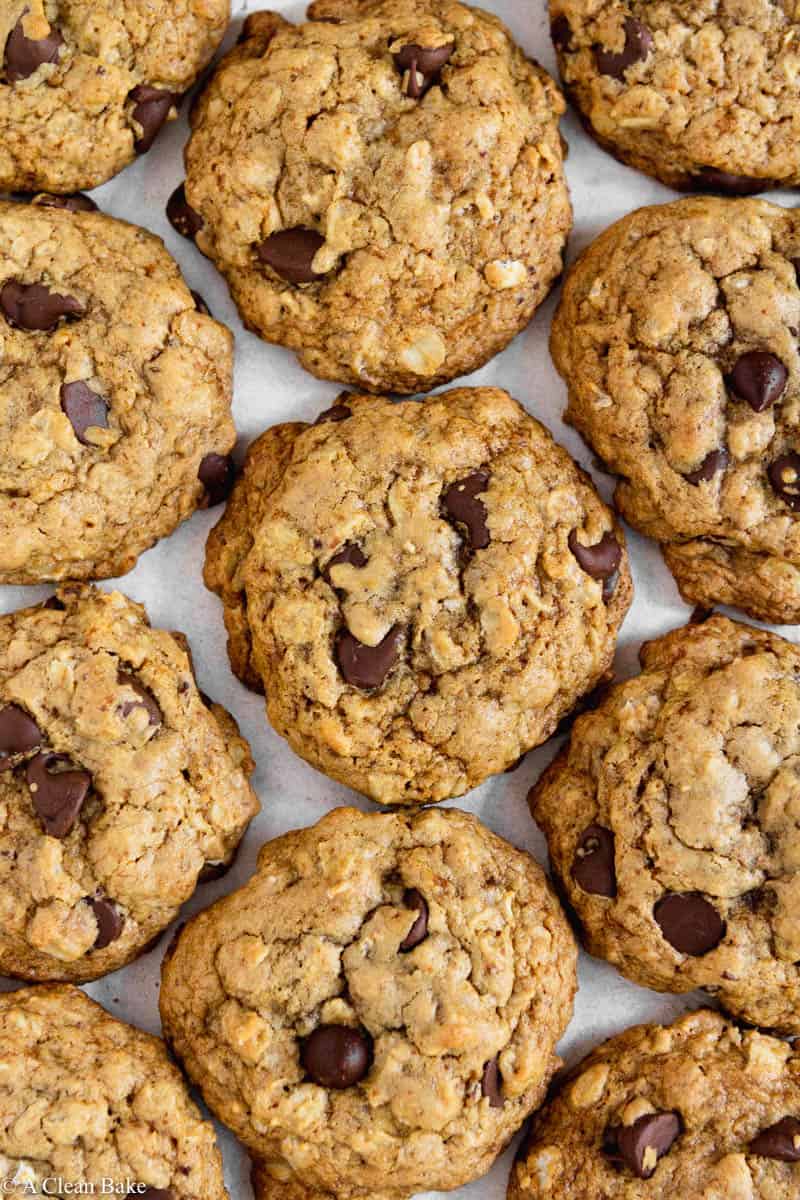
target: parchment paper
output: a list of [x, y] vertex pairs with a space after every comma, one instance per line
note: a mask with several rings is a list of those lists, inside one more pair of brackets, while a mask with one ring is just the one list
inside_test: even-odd
[[[220, 604], [203, 586], [202, 573], [205, 540], [222, 509], [198, 515], [143, 557], [134, 571], [103, 588], [117, 587], [146, 605], [153, 625], [185, 631], [191, 641], [200, 685], [233, 712], [250, 742], [258, 765], [254, 783], [264, 809], [251, 827], [235, 868], [223, 880], [201, 887], [183, 915], [194, 913], [243, 883], [252, 873], [258, 848], [266, 840], [292, 828], [313, 823], [334, 806], [350, 803], [369, 810], [369, 802], [326, 778], [298, 759], [267, 725], [261, 700], [238, 683], [229, 669]], [[185, 115], [165, 130], [150, 153], [93, 194], [104, 212], [138, 223], [161, 236], [182, 267], [189, 286], [202, 294], [214, 315], [234, 329], [236, 340], [235, 416], [239, 433], [238, 458], [248, 443], [267, 426], [287, 420], [310, 419], [330, 405], [341, 388], [315, 380], [298, 366], [291, 352], [267, 345], [243, 328], [221, 277], [201, 254], [172, 230], [165, 217], [166, 200], [183, 176], [182, 152], [188, 133]], [[621, 165], [594, 145], [571, 112], [561, 126], [570, 148], [567, 167], [576, 223], [569, 245], [569, 262], [607, 225], [637, 207], [677, 198], [670, 190]], [[593, 475], [606, 500], [611, 498], [612, 481], [594, 468], [592, 451], [560, 420], [567, 396], [548, 354], [547, 339], [556, 296], [552, 296], [510, 348], [463, 383], [503, 386], [528, 407]], [[704, 1002], [700, 993], [685, 997], [663, 996], [628, 983], [613, 968], [582, 953], [575, 1015], [559, 1051], [571, 1065], [602, 1039], [642, 1020], [668, 1020]], [[640, 642], [684, 623], [690, 615], [654, 543], [627, 531], [637, 595], [621, 634], [615, 666], [619, 679], [636, 673]], [[544, 840], [528, 813], [525, 794], [559, 746], [555, 739], [527, 757], [518, 772], [492, 780], [455, 804], [479, 815], [493, 830], [546, 863]], [[114, 1014], [155, 1034], [160, 1031], [157, 1003], [160, 963], [171, 932], [167, 931], [156, 948], [138, 962], [86, 989]], [[509, 26], [524, 50], [555, 74], [545, 0], [484, 0]], [[252, 1200], [248, 1156], [228, 1132], [219, 1129], [231, 1200]], [[513, 1146], [485, 1178], [452, 1194], [460, 1200], [504, 1200]], [[9, 611], [47, 597], [49, 588], [0, 588], [0, 610]], [[267, 0], [233, 0], [234, 17], [224, 48], [236, 41], [244, 12], [270, 6]], [[273, 2], [272, 6], [294, 22], [304, 18], [305, 4]], [[798, 202], [797, 193], [779, 191], [768, 198], [791, 207]], [[776, 631], [797, 642], [800, 626], [785, 626]]]

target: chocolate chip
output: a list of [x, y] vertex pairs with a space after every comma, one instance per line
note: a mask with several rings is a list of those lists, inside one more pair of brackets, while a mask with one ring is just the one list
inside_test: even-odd
[[749, 1150], [752, 1154], [790, 1163], [800, 1161], [800, 1120], [788, 1115], [758, 1134], [749, 1144]]
[[260, 259], [286, 281], [296, 284], [312, 282], [321, 277], [314, 272], [312, 265], [315, 255], [324, 243], [324, 238], [314, 230], [298, 227], [273, 233], [255, 248]]
[[197, 310], [204, 315], [211, 317], [213, 315], [201, 294], [194, 290], [191, 290], [190, 293], [194, 301]]
[[413, 42], [404, 46], [393, 56], [396, 65], [401, 72], [408, 75], [405, 93], [409, 98], [418, 99], [437, 81], [444, 65], [448, 62], [455, 50], [455, 44], [451, 43], [435, 48], [427, 48]]
[[577, 531], [573, 530], [568, 536], [568, 545], [579, 565], [591, 578], [604, 581], [603, 598], [607, 602], [613, 594], [617, 574], [622, 558], [622, 551], [613, 532], [606, 532], [599, 542], [591, 546], [581, 544], [577, 536]]
[[563, 53], [568, 51], [571, 47], [572, 36], [572, 32], [570, 24], [565, 14], [560, 14], [552, 23], [550, 28], [551, 38], [556, 49]]
[[800, 285], [800, 258], [792, 258], [790, 260], [794, 268], [798, 285]]
[[337, 636], [335, 649], [336, 659], [340, 670], [346, 682], [355, 687], [366, 690], [377, 688], [383, 684], [399, 656], [404, 640], [404, 631], [396, 625], [377, 646], [371, 647], [360, 642], [346, 629], [342, 629]]
[[0, 292], [0, 308], [8, 321], [13, 326], [28, 331], [51, 331], [62, 317], [83, 315], [85, 311], [84, 306], [74, 297], [53, 292], [47, 287], [41, 284], [22, 284], [18, 282], [7, 282]]
[[755, 412], [761, 412], [767, 409], [783, 395], [788, 379], [788, 372], [781, 360], [771, 353], [763, 351], [750, 351], [740, 357], [727, 379], [728, 385], [738, 398], [747, 402]]
[[141, 127], [142, 133], [135, 141], [134, 146], [137, 154], [144, 154], [151, 148], [156, 137], [167, 120], [171, 110], [178, 102], [179, 97], [174, 93], [147, 85], [139, 85], [130, 91], [129, 98], [134, 103], [132, 118]]
[[338, 1025], [322, 1025], [304, 1042], [301, 1054], [302, 1065], [313, 1081], [326, 1088], [342, 1090], [353, 1086], [362, 1080], [368, 1072], [372, 1061], [372, 1040], [365, 1031]]
[[160, 707], [153, 695], [133, 673], [120, 669], [117, 676], [118, 685], [134, 692], [136, 699], [123, 701], [120, 706], [121, 715], [125, 718], [137, 708], [142, 708], [147, 712], [150, 726], [154, 727], [163, 723], [163, 715]]
[[224, 862], [218, 861], [216, 862], [206, 862], [203, 867], [198, 877], [198, 884], [204, 884], [216, 881], [224, 877], [230, 869], [231, 864]]
[[352, 416], [352, 411], [347, 405], [341, 404], [337, 404], [321, 413], [313, 424], [318, 425], [326, 423], [337, 423], [346, 420]]
[[757, 178], [734, 174], [709, 166], [700, 169], [689, 181], [692, 191], [719, 193], [723, 195], [743, 197], [755, 195], [776, 186], [776, 181], [768, 178]]
[[689, 624], [692, 625], [702, 624], [714, 615], [714, 609], [701, 605], [697, 605], [693, 610], [689, 619]]
[[[92, 778], [89, 772], [74, 767], [66, 755], [44, 752], [36, 755], [27, 765], [26, 776], [32, 795], [33, 808], [41, 820], [46, 834], [61, 839], [67, 836], [75, 825], [91, 786]], [[59, 769], [63, 764], [70, 764], [67, 769]]]
[[174, 1200], [174, 1194], [171, 1189], [158, 1189], [149, 1187], [141, 1194], [144, 1200]]
[[405, 938], [401, 943], [399, 947], [400, 952], [406, 953], [412, 950], [427, 938], [428, 932], [429, 909], [425, 898], [418, 889], [414, 888], [404, 891], [403, 903], [405, 907], [414, 911], [419, 914]]
[[626, 1166], [640, 1179], [649, 1179], [654, 1173], [657, 1163], [671, 1148], [682, 1132], [682, 1120], [676, 1112], [662, 1112], [643, 1115], [630, 1126], [615, 1126], [606, 1131], [606, 1153]]
[[504, 1104], [502, 1090], [503, 1082], [498, 1060], [494, 1058], [486, 1063], [484, 1067], [481, 1084], [482, 1095], [488, 1098], [492, 1108], [502, 1108]]
[[608, 829], [597, 824], [591, 824], [583, 833], [578, 844], [572, 870], [573, 879], [586, 893], [612, 898], [617, 894], [615, 866], [615, 842], [613, 833]]
[[62, 386], [60, 394], [61, 398], [61, 407], [71, 424], [77, 440], [84, 445], [91, 445], [85, 435], [88, 428], [108, 428], [108, 406], [103, 397], [91, 390], [84, 381], [76, 381]]
[[618, 53], [599, 47], [595, 49], [595, 62], [600, 73], [623, 81], [628, 68], [647, 59], [653, 48], [654, 43], [653, 36], [648, 27], [630, 16], [624, 23], [625, 43], [622, 51]]
[[105, 948], [119, 938], [124, 926], [124, 918], [114, 902], [104, 897], [87, 897], [87, 902], [91, 905], [98, 927], [98, 934], [92, 949], [100, 950]]
[[716, 948], [725, 936], [726, 929], [725, 924], [715, 908], [704, 895], [696, 893], [669, 893], [654, 905], [653, 915], [667, 941], [679, 952], [696, 957], [701, 957]]
[[170, 197], [166, 207], [166, 214], [171, 225], [181, 236], [191, 241], [195, 240], [196, 235], [204, 226], [203, 218], [192, 208], [187, 199], [185, 192], [185, 184], [181, 183], [175, 190]]
[[687, 482], [694, 486], [698, 486], [701, 482], [705, 482], [710, 480], [719, 473], [725, 470], [729, 462], [729, 455], [725, 449], [719, 449], [708, 454], [698, 468], [684, 476]]
[[795, 452], [789, 452], [776, 459], [768, 468], [768, 476], [773, 489], [789, 506], [794, 511], [800, 511], [800, 455]]
[[209, 506], [212, 507], [223, 502], [230, 495], [235, 479], [235, 467], [232, 457], [212, 453], [205, 456], [201, 462], [198, 472], [198, 478], [206, 490]]
[[65, 210], [74, 213], [81, 212], [98, 212], [98, 205], [89, 197], [81, 193], [60, 196], [43, 193], [38, 195], [33, 199], [34, 206]]
[[485, 549], [491, 541], [487, 523], [487, 510], [484, 502], [477, 498], [479, 494], [487, 491], [491, 477], [487, 471], [477, 471], [469, 476], [450, 485], [443, 494], [443, 505], [447, 515], [453, 522], [466, 528], [468, 537], [467, 542], [471, 550]]
[[23, 23], [29, 9], [25, 9], [8, 38], [5, 47], [5, 72], [8, 83], [14, 83], [28, 78], [43, 64], [57, 62], [64, 39], [56, 29], [52, 28], [50, 33], [42, 39], [30, 39], [24, 34]]
[[329, 560], [323, 573], [323, 577], [334, 588], [330, 572], [335, 566], [344, 564], [351, 565], [357, 568], [364, 568], [367, 564], [368, 560], [356, 543], [348, 542], [340, 551]]
[[8, 769], [14, 756], [24, 754], [39, 747], [42, 741], [42, 734], [37, 724], [22, 708], [15, 704], [7, 704], [0, 711], [0, 770]]

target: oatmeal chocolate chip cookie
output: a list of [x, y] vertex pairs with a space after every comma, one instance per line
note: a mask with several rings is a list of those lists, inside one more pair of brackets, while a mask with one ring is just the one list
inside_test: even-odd
[[172, 198], [172, 214], [225, 275], [246, 324], [267, 340], [291, 347], [311, 373], [353, 384], [366, 391], [416, 393], [476, 369], [503, 348], [524, 327], [558, 276], [571, 217], [558, 124], [565, 104], [553, 81], [515, 45], [497, 17], [451, 0], [330, 0], [310, 6], [310, 22], [294, 27], [272, 12], [251, 15], [241, 43], [223, 62], [193, 113], [185, 195]]
[[587, 948], [642, 985], [678, 993], [705, 986], [731, 1013], [759, 1025], [800, 1033], [800, 924], [796, 918], [800, 886], [800, 837], [796, 815], [800, 807], [800, 648], [778, 636], [716, 616], [646, 644], [641, 650], [642, 674], [613, 688], [597, 710], [577, 719], [570, 742], [531, 791], [531, 811], [547, 835], [553, 867], [582, 923]]
[[403, 1200], [417, 1191], [454, 1188], [484, 1173], [531, 1110], [540, 1102], [558, 1061], [554, 1049], [570, 1017], [576, 982], [576, 953], [571, 931], [535, 860], [488, 831], [475, 817], [449, 808], [377, 815], [338, 807], [314, 827], [286, 834], [262, 847], [256, 875], [247, 885], [189, 922], [164, 964], [160, 1006], [166, 1036], [218, 1117], [233, 1129], [261, 1165], [257, 1173], [262, 1197], [303, 1200], [334, 1194], [338, 1200]]
[[164, 123], [175, 116], [183, 93], [192, 86], [222, 40], [230, 14], [230, 0], [7, 0], [0, 9], [0, 191], [37, 190], [67, 193], [98, 186], [112, 177], [138, 155], [148, 151]]
[[684, 598], [695, 604], [733, 604], [763, 620], [790, 624], [800, 619], [800, 214], [763, 201], [696, 198], [635, 211], [601, 235], [581, 257], [569, 275], [552, 329], [551, 350], [570, 391], [566, 419], [580, 430], [611, 470], [620, 476], [615, 498], [622, 515], [636, 528], [659, 541]]
[[778, 186], [796, 186], [800, 181], [800, 13], [794, 0], [660, 0], [655, 4], [642, 0], [551, 0], [552, 34], [565, 87], [595, 139], [619, 159], [677, 189], [747, 196]]
[[177, 266], [159, 239], [139, 228], [100, 214], [42, 205], [0, 202], [0, 405], [3, 453], [0, 465], [0, 583], [32, 583], [49, 580], [118, 576], [133, 568], [138, 555], [171, 531], [199, 506], [219, 502], [230, 480], [228, 455], [236, 439], [230, 411], [233, 339], [228, 329], [199, 312]]
[[460, 795], [516, 762], [523, 753], [542, 742], [608, 668], [632, 592], [623, 532], [591, 483], [541, 425], [502, 390], [465, 388], [416, 403], [347, 394], [313, 426], [277, 425], [254, 443], [223, 519], [208, 540], [205, 581], [223, 598], [232, 665], [244, 682], [266, 690], [268, 718], [296, 752], [322, 771], [385, 804], [423, 803]]
[[143, 608], [117, 593], [104, 594], [86, 585], [70, 585], [45, 604], [0, 617], [0, 971], [24, 979], [85, 981], [113, 971], [145, 951], [175, 916], [203, 876], [229, 863], [258, 805], [247, 780], [254, 766], [231, 715], [199, 694], [184, 638], [150, 627]]
[[127, 1181], [138, 1185], [145, 1200], [227, 1200], [221, 1160], [212, 1123], [202, 1118], [178, 1069], [171, 1063], [162, 1041], [114, 1018], [74, 986], [29, 987], [0, 997], [0, 1181], [15, 1181], [11, 1195], [86, 1195], [91, 1184], [99, 1196], [104, 1179], [122, 1189]]
[[800, 1055], [786, 1042], [735, 1026], [707, 1009], [687, 1015], [670, 1026], [641, 1025], [604, 1042], [573, 1070], [546, 1107], [535, 1117], [530, 1137], [512, 1170], [508, 1200], [720, 1200], [795, 1200], [800, 1194]]

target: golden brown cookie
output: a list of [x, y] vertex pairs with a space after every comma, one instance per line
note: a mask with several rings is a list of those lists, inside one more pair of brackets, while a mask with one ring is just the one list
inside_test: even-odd
[[295, 750], [319, 769], [385, 804], [415, 804], [461, 795], [548, 738], [563, 717], [607, 670], [632, 593], [624, 534], [586, 476], [541, 426], [502, 390], [464, 388], [419, 403], [346, 395], [313, 426], [277, 425], [254, 443], [225, 515], [208, 540], [205, 581], [223, 597], [233, 668], [250, 686], [264, 685], [270, 722]]
[[135, 226], [89, 210], [0, 202], [0, 424], [4, 450], [0, 463], [0, 583], [20, 583], [117, 576], [130, 571], [140, 554], [200, 507], [219, 503], [229, 489], [233, 471], [229, 453], [236, 439], [231, 413], [233, 339], [229, 330], [202, 312], [160, 239]]
[[260, 1195], [283, 1200], [403, 1200], [419, 1191], [455, 1188], [485, 1173], [529, 1112], [540, 1102], [556, 1065], [555, 1046], [569, 1020], [576, 983], [574, 942], [564, 916], [535, 860], [488, 831], [476, 818], [452, 809], [429, 809], [414, 813], [370, 814], [339, 807], [312, 828], [291, 833], [263, 846], [253, 880], [188, 923], [164, 963], [160, 1008], [166, 1036], [216, 1115], [233, 1129], [257, 1160]]
[[164, 122], [175, 117], [183, 94], [192, 86], [222, 40], [230, 14], [230, 0], [5, 0], [0, 10], [0, 191], [44, 191], [67, 193], [98, 187], [151, 147]]
[[578, 1065], [534, 1121], [530, 1136], [512, 1171], [507, 1200], [797, 1200], [800, 1190], [800, 1057], [787, 1042], [733, 1025], [707, 1009], [685, 1016], [671, 1026], [642, 1025], [608, 1040]]
[[242, 42], [222, 63], [193, 113], [185, 192], [174, 197], [170, 216], [224, 272], [245, 324], [267, 340], [291, 347], [310, 372], [375, 392], [417, 393], [474, 370], [496, 354], [525, 326], [561, 271], [562, 252], [571, 221], [558, 124], [564, 101], [549, 76], [521, 52], [496, 16], [449, 0], [323, 0], [310, 7], [310, 21], [295, 27], [273, 13], [254, 13], [245, 24]]
[[551, 331], [553, 358], [570, 391], [566, 419], [581, 431], [611, 472], [620, 476], [614, 499], [621, 513], [635, 528], [658, 540], [685, 600], [703, 605], [732, 604], [770, 623], [800, 622], [800, 302], [800, 214], [762, 201], [704, 197], [638, 210], [615, 224], [594, 241], [570, 271]]
[[564, 86], [578, 108], [588, 130], [602, 146], [624, 162], [682, 190], [749, 196], [777, 186], [796, 186], [800, 181], [800, 60], [797, 49], [800, 24], [794, 0], [701, 0], [660, 0], [656, 4], [640, 0], [550, 0], [551, 28]]
[[800, 647], [770, 633], [716, 616], [646, 644], [641, 650], [642, 674], [613, 688], [597, 709], [576, 720], [569, 743], [531, 791], [531, 811], [547, 835], [552, 864], [583, 927], [587, 949], [612, 962], [633, 981], [664, 991], [687, 992], [701, 986], [710, 990], [731, 1013], [759, 1025], [800, 1033], [800, 928], [796, 916], [800, 879], [800, 840], [796, 814], [800, 807]]
[[116, 592], [105, 594], [86, 586], [70, 585], [45, 604], [0, 617], [0, 970], [26, 979], [85, 981], [113, 971], [144, 952], [176, 915], [204, 875], [218, 873], [230, 863], [258, 803], [248, 781], [254, 763], [231, 715], [199, 694], [184, 638], [151, 628], [143, 608]]
[[4, 1194], [41, 1196], [112, 1195], [140, 1195], [146, 1200], [229, 1200], [223, 1179], [222, 1161], [211, 1122], [202, 1118], [178, 1069], [173, 1065], [162, 1042], [114, 1018], [74, 986], [42, 986], [0, 995], [0, 1185]]

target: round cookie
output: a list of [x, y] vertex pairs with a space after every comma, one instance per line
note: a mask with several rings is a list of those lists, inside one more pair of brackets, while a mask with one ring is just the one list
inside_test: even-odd
[[796, 1200], [800, 1190], [800, 1055], [786, 1042], [735, 1026], [708, 1009], [686, 1015], [671, 1026], [641, 1025], [608, 1040], [580, 1063], [534, 1120], [530, 1137], [512, 1170], [508, 1200], [744, 1200]]
[[309, 8], [310, 22], [295, 27], [273, 13], [255, 13], [245, 24], [242, 42], [222, 63], [193, 113], [182, 224], [225, 275], [245, 324], [266, 339], [295, 349], [304, 368], [321, 377], [342, 380], [368, 392], [416, 393], [474, 370], [498, 353], [528, 322], [559, 274], [571, 216], [558, 123], [565, 104], [550, 76], [523, 55], [497, 17], [450, 0], [321, 0]]
[[222, 1173], [222, 1161], [211, 1122], [203, 1120], [178, 1069], [172, 1064], [162, 1041], [114, 1018], [74, 986], [42, 986], [0, 995], [0, 1180], [16, 1195], [100, 1195], [102, 1186], [116, 1185], [116, 1195], [133, 1194], [123, 1188], [132, 1184], [146, 1200], [229, 1200]]
[[551, 30], [565, 87], [579, 111], [590, 134], [617, 158], [677, 189], [742, 196], [800, 183], [800, 60], [797, 55], [798, 13], [792, 0], [702, 0], [700, 4], [687, 0], [615, 0], [603, 5], [581, 0], [550, 0]]
[[346, 395], [312, 427], [295, 424], [271, 428], [251, 447], [242, 478], [207, 546], [206, 583], [223, 597], [233, 670], [250, 686], [264, 685], [270, 722], [298, 754], [331, 776], [385, 804], [415, 804], [461, 795], [551, 736], [560, 721], [607, 671], [632, 592], [623, 533], [590, 482], [540, 424], [502, 390], [464, 388], [419, 403]]
[[150, 948], [203, 878], [223, 872], [259, 805], [247, 781], [254, 764], [230, 714], [198, 693], [184, 638], [150, 627], [143, 608], [118, 593], [102, 593], [87, 586], [70, 585], [45, 604], [0, 617], [0, 969], [5, 974], [33, 980], [87, 981], [117, 969]]
[[233, 338], [229, 330], [201, 312], [161, 240], [139, 228], [101, 214], [33, 204], [0, 203], [0, 357], [0, 404], [4, 450], [0, 467], [0, 583], [32, 583], [50, 580], [119, 576], [132, 568], [139, 554], [172, 531], [198, 507], [221, 501], [232, 478], [229, 454], [236, 440], [231, 411]]
[[705, 986], [731, 1013], [761, 1026], [800, 1033], [800, 929], [796, 917], [800, 880], [800, 838], [794, 813], [800, 803], [800, 648], [778, 636], [716, 616], [700, 624], [683, 627], [641, 648], [642, 674], [613, 688], [597, 710], [576, 720], [570, 741], [530, 793], [531, 810], [547, 836], [553, 867], [580, 919], [589, 951], [612, 962], [628, 977], [645, 986], [678, 993]]
[[620, 476], [614, 499], [629, 524], [659, 541], [685, 600], [703, 605], [732, 604], [770, 623], [800, 622], [800, 352], [797, 345], [800, 326], [800, 214], [765, 202], [704, 197], [638, 210], [611, 227], [588, 248], [570, 272], [551, 332], [552, 357], [570, 389], [566, 419], [579, 429], [611, 471]]
[[0, 13], [0, 191], [45, 191], [66, 193], [98, 187], [150, 147], [164, 123], [175, 116], [183, 94], [191, 87], [220, 44], [230, 16], [230, 0], [53, 0], [6, 0]]
[[310, 1200], [333, 1193], [339, 1200], [402, 1200], [421, 1190], [453, 1189], [485, 1172], [530, 1111], [540, 1102], [558, 1061], [554, 1049], [570, 1017], [576, 982], [576, 953], [571, 931], [535, 860], [488, 831], [476, 818], [449, 808], [378, 815], [338, 807], [315, 826], [285, 835], [261, 848], [256, 875], [247, 885], [189, 922], [165, 960], [160, 1001], [165, 1034], [216, 1115], [233, 1129], [255, 1157], [261, 1196]]

